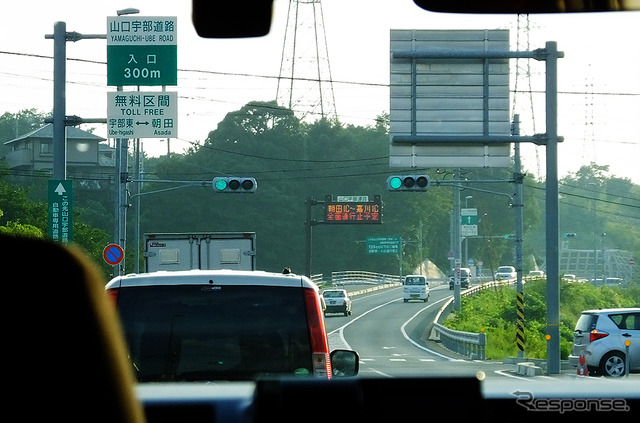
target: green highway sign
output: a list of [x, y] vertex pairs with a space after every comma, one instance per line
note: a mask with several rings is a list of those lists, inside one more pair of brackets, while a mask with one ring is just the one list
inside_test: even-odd
[[466, 225], [477, 225], [477, 215], [472, 215], [474, 216], [461, 216], [461, 224]]
[[478, 220], [477, 215], [477, 208], [461, 208], [461, 236], [478, 236], [478, 228], [477, 224]]
[[107, 85], [114, 86], [156, 86], [177, 85], [177, 44], [176, 17], [108, 16], [107, 27]]
[[64, 243], [69, 243], [73, 241], [73, 233], [72, 229], [73, 217], [73, 184], [71, 180], [48, 180], [48, 230], [49, 236], [52, 240]]
[[400, 254], [401, 250], [401, 245], [402, 241], [400, 237], [368, 237], [366, 241], [367, 251], [368, 254]]

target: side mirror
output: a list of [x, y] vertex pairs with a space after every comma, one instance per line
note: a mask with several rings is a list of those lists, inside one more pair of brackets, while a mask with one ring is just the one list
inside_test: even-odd
[[359, 356], [356, 351], [348, 350], [333, 350], [330, 355], [331, 363], [334, 377], [344, 377], [357, 376], [359, 369]]

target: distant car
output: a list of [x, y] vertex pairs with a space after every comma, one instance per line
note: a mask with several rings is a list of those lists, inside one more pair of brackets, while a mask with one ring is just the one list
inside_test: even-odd
[[605, 286], [612, 287], [619, 287], [623, 286], [624, 282], [625, 281], [621, 278], [613, 277], [609, 277], [605, 278]]
[[352, 314], [352, 303], [345, 289], [330, 289], [323, 291], [322, 296], [326, 304], [325, 315], [329, 313], [344, 313], [345, 317]]
[[604, 283], [602, 278], [591, 279], [590, 282], [595, 286], [619, 287], [624, 284], [624, 280], [622, 278], [612, 277], [608, 277], [604, 279]]
[[[252, 380], [262, 377], [295, 376], [313, 376], [327, 379], [332, 377], [332, 365], [317, 286], [305, 276], [257, 271], [213, 270], [192, 270], [188, 271], [164, 271], [115, 277], [106, 286], [106, 292], [114, 301], [122, 323], [131, 361], [140, 382], [175, 382], [233, 380]], [[341, 365], [341, 373], [350, 374], [348, 366]]]
[[575, 327], [573, 349], [568, 361], [575, 367], [580, 365], [580, 358], [584, 357], [584, 362], [590, 374], [600, 374], [612, 377], [619, 377], [625, 374], [626, 349], [625, 342], [629, 340], [629, 370], [640, 370], [640, 308], [619, 308], [617, 309], [608, 309], [583, 311]]
[[[465, 289], [469, 288], [471, 276], [471, 270], [468, 268], [461, 268], [460, 271], [460, 285], [461, 289]], [[454, 289], [454, 283], [455, 279], [454, 275], [451, 275], [450, 278], [449, 285], [449, 289], [452, 290]]]
[[403, 299], [405, 303], [411, 300], [419, 300], [427, 302], [430, 294], [429, 285], [427, 280], [425, 276], [421, 275], [407, 275], [404, 280], [403, 287]]
[[516, 271], [514, 267], [512, 266], [499, 266], [496, 273], [495, 278], [497, 280], [503, 280], [512, 279], [516, 278]]
[[529, 277], [536, 278], [541, 278], [545, 276], [543, 271], [539, 270], [531, 270], [528, 275]]
[[564, 274], [563, 277], [568, 283], [573, 283], [578, 281], [576, 275], [574, 274]]

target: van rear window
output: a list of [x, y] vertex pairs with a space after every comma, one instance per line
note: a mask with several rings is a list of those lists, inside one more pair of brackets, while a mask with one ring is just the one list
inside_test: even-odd
[[312, 375], [311, 354], [302, 289], [298, 288], [265, 286], [233, 286], [217, 285], [205, 286], [180, 285], [176, 286], [149, 286], [121, 288], [118, 302], [118, 308], [132, 360], [139, 382], [158, 381], [251, 380], [261, 376], [284, 375]]

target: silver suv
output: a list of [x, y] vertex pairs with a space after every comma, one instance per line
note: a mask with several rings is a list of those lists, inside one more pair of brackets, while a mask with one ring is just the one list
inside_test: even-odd
[[570, 362], [574, 367], [586, 365], [590, 374], [600, 374], [613, 377], [620, 377], [626, 373], [626, 362], [627, 358], [626, 351], [628, 350], [628, 364], [630, 370], [640, 370], [640, 308], [619, 308], [617, 309], [608, 309], [583, 311], [575, 327], [572, 353], [569, 358]]

